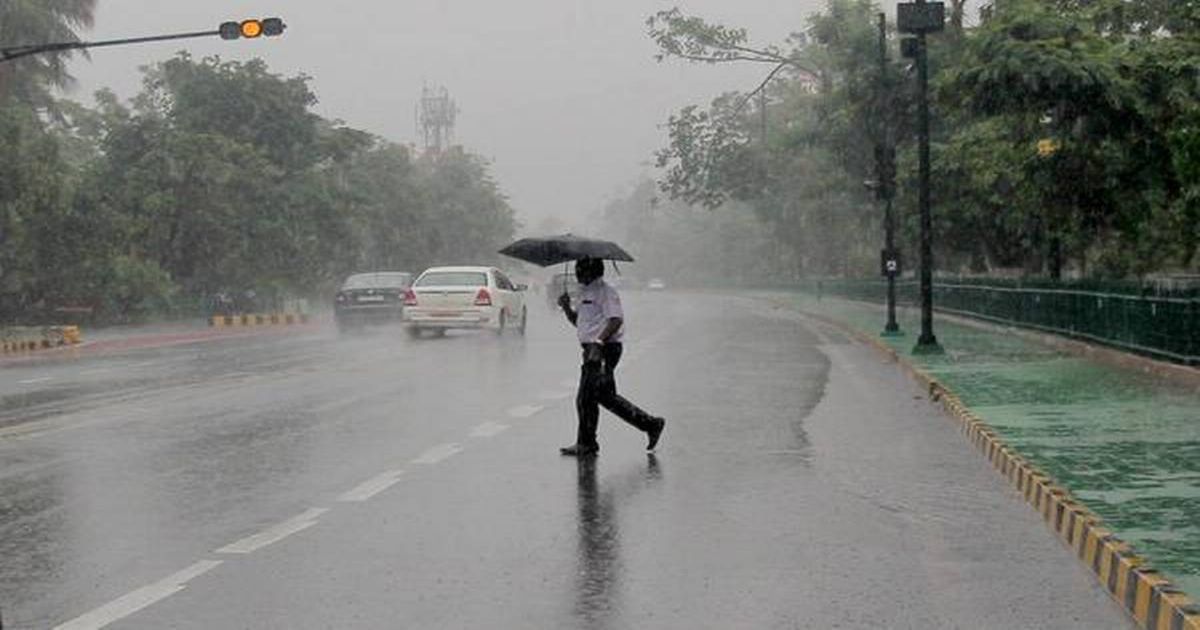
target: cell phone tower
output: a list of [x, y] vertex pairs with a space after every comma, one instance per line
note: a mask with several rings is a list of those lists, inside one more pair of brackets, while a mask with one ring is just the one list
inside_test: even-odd
[[422, 90], [422, 94], [416, 113], [418, 133], [422, 136], [425, 150], [439, 152], [449, 146], [453, 141], [453, 134], [458, 108], [445, 87], [435, 89], [425, 86]]

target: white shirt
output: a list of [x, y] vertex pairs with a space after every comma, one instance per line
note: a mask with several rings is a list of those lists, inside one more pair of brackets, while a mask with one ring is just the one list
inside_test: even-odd
[[[589, 284], [582, 285], [576, 323], [578, 338], [581, 343], [591, 343], [596, 341], [605, 328], [609, 319], [614, 317], [624, 319], [623, 311], [619, 295], [615, 289], [608, 285], [601, 279], [597, 279]], [[606, 340], [609, 342], [622, 342], [624, 325]]]

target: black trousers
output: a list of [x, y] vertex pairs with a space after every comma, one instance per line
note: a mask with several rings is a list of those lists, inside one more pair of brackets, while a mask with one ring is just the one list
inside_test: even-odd
[[649, 414], [618, 394], [616, 389], [615, 372], [623, 351], [623, 346], [619, 343], [607, 343], [602, 346], [600, 361], [590, 360], [585, 349], [576, 403], [579, 423], [576, 444], [590, 446], [597, 445], [597, 433], [599, 417], [599, 407], [602, 406], [626, 422], [644, 432], [648, 432], [653, 425], [653, 417]]

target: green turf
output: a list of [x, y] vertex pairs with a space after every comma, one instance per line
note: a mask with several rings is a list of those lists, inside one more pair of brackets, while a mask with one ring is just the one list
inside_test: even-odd
[[[912, 349], [919, 332], [919, 320], [914, 311], [902, 310], [897, 317], [905, 336], [879, 338], [944, 383], [1024, 456], [1036, 463], [1101, 516], [1112, 529], [1192, 596], [1200, 596], [1200, 392], [1135, 370], [1073, 356], [998, 329], [988, 330], [952, 323], [935, 315], [934, 333], [946, 354], [913, 356]], [[785, 299], [799, 308], [831, 317], [869, 334], [881, 333], [885, 319], [882, 306], [790, 294]]]

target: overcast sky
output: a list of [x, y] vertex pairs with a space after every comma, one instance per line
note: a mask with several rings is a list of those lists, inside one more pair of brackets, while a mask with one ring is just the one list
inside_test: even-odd
[[424, 83], [447, 86], [460, 108], [456, 141], [491, 160], [497, 180], [529, 225], [549, 214], [569, 218], [593, 211], [648, 169], [649, 156], [663, 143], [661, 126], [672, 111], [688, 103], [705, 103], [722, 90], [752, 88], [768, 68], [747, 66], [728, 68], [655, 62], [643, 21], [654, 11], [674, 6], [731, 25], [746, 26], [756, 41], [777, 42], [804, 26], [806, 15], [823, 4], [822, 0], [690, 0], [382, 0], [304, 1], [174, 0], [99, 0], [95, 28], [84, 38], [99, 39], [205, 29], [227, 19], [281, 15], [289, 27], [283, 38], [228, 42], [216, 38], [100, 49], [71, 66], [79, 84], [68, 96], [87, 101], [94, 90], [108, 86], [126, 98], [140, 89], [139, 66], [166, 58], [184, 47], [196, 55], [220, 54], [224, 59], [264, 58], [275, 71], [289, 75], [307, 73], [320, 100], [318, 113], [403, 143], [417, 142], [413, 109]]

